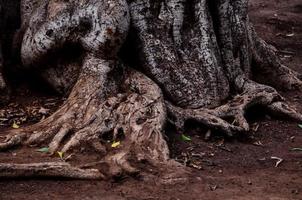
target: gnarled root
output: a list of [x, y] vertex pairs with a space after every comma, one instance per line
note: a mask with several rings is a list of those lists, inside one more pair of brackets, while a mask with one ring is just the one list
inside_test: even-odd
[[172, 105], [168, 103], [168, 110], [172, 123], [176, 125], [179, 130], [183, 130], [186, 120], [194, 120], [203, 124], [211, 129], [218, 130], [223, 132], [232, 137], [235, 133], [249, 131], [250, 128], [245, 116], [248, 109], [254, 106], [261, 106], [267, 109], [272, 115], [280, 116], [299, 121], [302, 121], [302, 115], [296, 111], [284, 102], [283, 99], [276, 90], [268, 86], [262, 85], [249, 80], [246, 80], [243, 86], [243, 93], [234, 97], [231, 101], [223, 105], [213, 109], [207, 109], [203, 108], [199, 109], [183, 109]]
[[[122, 174], [136, 174], [140, 171], [129, 163], [130, 160], [135, 162], [146, 161], [153, 163], [166, 162], [168, 159], [169, 151], [162, 134], [166, 116], [166, 112], [162, 95], [160, 89], [152, 81], [141, 74], [130, 70], [124, 83], [125, 88], [132, 88], [108, 98], [102, 102], [97, 101], [95, 93], [99, 94], [96, 89], [87, 88], [87, 81], [95, 81], [95, 77], [86, 78], [84, 82], [80, 79], [65, 104], [55, 113], [47, 119], [37, 124], [30, 127], [15, 131], [9, 134], [5, 143], [0, 144], [0, 150], [5, 150], [15, 145], [26, 144], [35, 145], [47, 142], [51, 153], [55, 153], [56, 151], [67, 152], [85, 147], [93, 148], [103, 156], [102, 161], [102, 166], [108, 166], [100, 169], [101, 172], [93, 171], [82, 171], [78, 168], [74, 168], [66, 164], [52, 163], [46, 163], [23, 165], [11, 165], [5, 164], [0, 165], [0, 168], [8, 173], [0, 173], [2, 177], [29, 176], [34, 175], [37, 170], [39, 176], [55, 176], [75, 178], [99, 178], [103, 172], [107, 176], [118, 176]], [[86, 98], [79, 99], [79, 92], [85, 91]], [[115, 148], [110, 146], [114, 141], [121, 144]], [[70, 170], [70, 174], [64, 172]], [[33, 169], [32, 173], [26, 174]], [[86, 91], [82, 89], [86, 87]]]

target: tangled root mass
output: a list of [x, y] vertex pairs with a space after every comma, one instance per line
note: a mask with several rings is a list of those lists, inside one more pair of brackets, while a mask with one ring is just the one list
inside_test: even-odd
[[[215, 1], [203, 0], [194, 1], [180, 0], [131, 0], [103, 1], [89, 0], [83, 1], [23, 0], [21, 7], [22, 11], [22, 39], [21, 56], [24, 68], [40, 67], [41, 75], [56, 89], [65, 91], [72, 87], [69, 97], [61, 108], [48, 118], [35, 125], [9, 132], [5, 142], [0, 144], [0, 150], [6, 150], [21, 144], [35, 145], [48, 143], [50, 153], [75, 151], [83, 146], [88, 146], [103, 156], [97, 163], [103, 163], [110, 170], [94, 169], [83, 169], [64, 163], [0, 164], [0, 177], [35, 176], [59, 176], [75, 178], [101, 178], [114, 176], [124, 173], [136, 175], [139, 171], [137, 162], [147, 161], [155, 165], [171, 165], [168, 148], [163, 133], [167, 119], [179, 130], [183, 132], [185, 121], [194, 120], [210, 129], [221, 131], [230, 136], [250, 129], [245, 116], [250, 107], [259, 105], [266, 108], [270, 113], [301, 121], [302, 116], [287, 104], [274, 87], [279, 88], [295, 89], [301, 87], [299, 74], [284, 66], [277, 57], [273, 48], [258, 37], [248, 17], [248, 0], [219, 0]], [[118, 54], [129, 33], [136, 40], [131, 43], [139, 54], [138, 66], [125, 66], [120, 60]], [[55, 53], [71, 44], [75, 44], [81, 47], [81, 58], [67, 64]], [[118, 149], [109, 148], [103, 139], [109, 135], [111, 141], [122, 141]], [[260, 83], [254, 81], [255, 71], [261, 75], [269, 74], [271, 78]]]

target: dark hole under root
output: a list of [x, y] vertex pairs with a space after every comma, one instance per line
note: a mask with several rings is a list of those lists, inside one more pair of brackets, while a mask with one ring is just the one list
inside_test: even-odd
[[234, 116], [230, 116], [226, 117], [221, 118], [230, 124], [232, 124], [236, 126], [237, 124], [238, 126], [238, 123], [235, 118]]
[[100, 135], [99, 136], [100, 140], [104, 143], [108, 143], [108, 141], [113, 141], [113, 135], [114, 137], [113, 130], [111, 130], [106, 132], [105, 132]]
[[135, 69], [139, 70], [140, 62], [139, 57], [140, 59], [140, 52], [138, 47], [138, 43], [137, 39], [138, 37], [134, 30], [132, 29], [130, 29], [129, 33], [126, 39], [119, 52], [118, 53], [119, 58], [124, 62], [126, 66], [129, 66]]
[[[53, 88], [41, 74], [44, 69], [43, 67], [53, 66], [57, 66], [56, 62], [61, 62], [60, 64], [62, 65], [70, 63], [81, 63], [83, 55], [83, 51], [79, 45], [67, 44], [64, 48], [55, 53], [45, 62], [46, 64], [41, 63], [38, 67], [42, 66], [42, 68], [38, 69], [35, 67], [30, 70], [26, 70], [22, 69], [18, 66], [8, 67], [5, 68], [4, 75], [6, 77], [8, 84], [12, 89], [21, 88], [25, 85], [28, 89], [34, 93], [40, 94], [44, 96], [68, 96], [68, 91], [65, 87], [60, 89], [61, 88]], [[76, 77], [71, 78], [75, 80], [70, 80], [71, 84], [70, 87], [72, 87], [76, 80], [79, 73], [80, 69], [77, 69], [77, 72], [75, 72]], [[64, 55], [64, 57], [59, 57], [60, 55]], [[11, 92], [15, 94], [15, 91]]]
[[48, 66], [56, 66], [58, 60], [64, 60], [64, 63], [69, 64], [67, 63], [76, 62], [82, 63], [80, 62], [82, 61], [84, 56], [84, 52], [80, 44], [72, 43], [66, 43], [62, 48], [58, 49], [54, 49], [52, 53], [51, 51], [50, 53], [41, 63], [39, 67]]
[[118, 134], [116, 134], [114, 139], [118, 141], [120, 141], [125, 140], [126, 136], [125, 135], [124, 129], [120, 127], [119, 129], [118, 127], [117, 133]]
[[254, 122], [261, 121], [265, 120], [266, 116], [268, 116], [269, 113], [267, 107], [265, 106], [260, 105], [256, 105], [248, 108], [245, 113], [245, 117], [246, 119], [249, 123], [250, 124]]

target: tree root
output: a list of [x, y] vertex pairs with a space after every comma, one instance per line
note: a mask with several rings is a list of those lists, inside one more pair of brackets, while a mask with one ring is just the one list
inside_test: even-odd
[[[61, 2], [60, 11], [51, 8], [58, 8], [57, 4], [51, 1], [42, 1], [27, 15], [23, 17], [24, 25], [32, 26], [26, 28], [21, 50], [22, 63], [27, 67], [38, 65], [51, 58], [53, 53], [71, 43], [80, 45], [83, 52], [81, 59], [82, 68], [76, 83], [64, 105], [50, 117], [32, 126], [12, 131], [8, 134], [4, 143], [0, 143], [0, 152], [18, 145], [35, 145], [48, 144], [50, 154], [58, 152], [66, 153], [87, 147], [95, 150], [107, 167], [99, 171], [109, 168], [109, 172], [103, 172], [110, 177], [122, 174], [136, 174], [139, 170], [132, 164], [142, 161], [153, 163], [166, 162], [169, 158], [169, 150], [162, 134], [166, 119], [166, 110], [161, 89], [152, 81], [144, 75], [132, 70], [124, 70], [123, 66], [118, 65], [117, 54], [127, 35], [130, 22], [127, 2], [123, 0], [118, 1], [102, 1], [81, 3], [77, 1], [71, 2]], [[45, 171], [44, 175], [71, 176], [59, 170], [70, 166], [60, 165], [57, 171], [57, 164], [49, 164], [49, 174], [41, 167], [42, 163], [33, 165], [22, 165], [20, 170], [20, 165], [3, 165], [12, 170], [17, 169], [17, 175], [21, 176], [32, 169]], [[6, 173], [2, 176], [13, 176]], [[22, 168], [24, 173], [18, 173], [18, 170], [22, 172]], [[62, 79], [66, 80], [63, 73]], [[47, 13], [45, 16], [40, 13]], [[30, 11], [25, 10], [25, 14]]]
[[62, 177], [66, 178], [85, 179], [103, 179], [106, 177], [98, 171], [100, 170], [94, 169], [82, 169], [74, 167], [67, 163], [53, 162], [47, 162], [43, 163], [20, 164], [0, 164], [0, 178], [6, 178], [29, 177]]
[[[258, 74], [256, 78], [264, 84], [268, 84], [275, 87], [279, 89], [296, 90], [302, 90], [302, 76], [298, 73], [284, 65], [279, 58], [276, 53], [277, 50], [272, 46], [268, 44], [262, 39], [258, 36], [251, 23], [248, 25], [249, 41], [252, 47], [252, 52], [253, 58], [255, 62], [254, 70], [254, 74]], [[266, 78], [269, 76], [271, 78]]]
[[22, 134], [18, 134], [20, 135], [9, 136], [11, 137], [6, 137], [6, 141], [5, 139], [4, 143], [0, 143], [0, 149], [1, 151], [9, 149], [19, 145], [22, 143]]
[[[84, 147], [92, 148], [104, 156], [102, 160], [109, 172], [103, 169], [99, 169], [109, 177], [125, 174], [135, 175], [140, 171], [131, 165], [129, 160], [137, 162], [148, 160], [149, 163], [155, 163], [166, 162], [169, 158], [169, 151], [162, 134], [166, 117], [166, 113], [162, 94], [160, 89], [152, 81], [136, 71], [131, 71], [126, 74], [125, 87], [131, 89], [108, 98], [101, 103], [95, 99], [97, 99], [92, 91], [96, 92], [97, 90], [90, 88], [82, 89], [88, 85], [95, 85], [87, 83], [87, 81], [96, 81], [95, 77], [85, 78], [85, 82], [81, 83], [82, 79], [78, 82], [70, 96], [62, 107], [50, 117], [35, 125], [22, 129], [15, 130], [7, 135], [6, 142], [0, 144], [0, 151], [4, 151], [16, 145], [26, 144], [31, 145], [36, 145], [48, 143], [50, 153], [55, 153], [58, 151], [66, 153]], [[10, 169], [8, 173], [0, 173], [2, 177], [25, 176], [28, 171], [41, 171], [38, 176], [55, 176], [77, 178], [81, 178], [81, 171], [76, 168], [72, 168], [68, 165], [54, 164], [45, 164], [41, 163], [30, 165], [0, 165], [4, 166], [3, 170]], [[99, 172], [91, 171], [83, 171], [83, 178], [93, 178], [100, 177]], [[90, 98], [80, 99], [79, 91], [89, 92]], [[120, 142], [119, 146], [115, 148], [111, 147], [112, 142]], [[65, 172], [68, 168], [72, 169], [70, 173]], [[17, 170], [15, 175], [13, 175], [15, 169]], [[32, 172], [28, 176], [36, 174]]]
[[[80, 45], [83, 52], [83, 66], [77, 81], [64, 105], [50, 117], [35, 125], [22, 129], [15, 130], [9, 133], [4, 143], [0, 143], [0, 152], [18, 145], [34, 145], [47, 144], [52, 155], [58, 151], [66, 153], [85, 147], [94, 149], [102, 158], [96, 163], [102, 165], [99, 170], [84, 170], [65, 163], [0, 164], [0, 177], [35, 176], [56, 176], [74, 178], [99, 178], [117, 176], [124, 174], [136, 175], [139, 171], [138, 162], [147, 161], [152, 164], [169, 163], [169, 150], [162, 135], [168, 112], [170, 121], [182, 132], [187, 120], [194, 120], [216, 130], [222, 131], [231, 136], [239, 132], [244, 132], [250, 129], [245, 115], [252, 106], [264, 106], [271, 114], [279, 115], [302, 121], [302, 116], [285, 103], [283, 99], [274, 88], [251, 81], [253, 75], [252, 60], [256, 63], [259, 70], [271, 75], [273, 80], [271, 85], [283, 84], [288, 88], [302, 85], [297, 73], [283, 66], [270, 47], [256, 35], [247, 17], [248, 7], [248, 0], [222, 0], [214, 1], [202, 0], [187, 6], [191, 1], [177, 0], [163, 1], [147, 0], [134, 0], [129, 2], [121, 1], [111, 1], [63, 2], [58, 12], [51, 9], [53, 2], [44, 1], [35, 9], [34, 16], [28, 15], [30, 27], [26, 30], [21, 50], [21, 55], [24, 65], [31, 66], [45, 62], [55, 53], [69, 43]], [[130, 27], [130, 16], [133, 30], [137, 36], [138, 48], [141, 53], [141, 67], [156, 84], [144, 75], [132, 70], [127, 70], [117, 64], [117, 55]], [[175, 104], [165, 103], [161, 91], [165, 92], [165, 97]], [[239, 94], [226, 103], [224, 102], [230, 98], [230, 94]]]
[[225, 104], [214, 109], [207, 109], [203, 108], [197, 109], [185, 109], [177, 107], [167, 102], [168, 106], [168, 110], [172, 123], [176, 126], [179, 131], [183, 131], [186, 120], [194, 120], [212, 129], [221, 131], [225, 133], [229, 136], [233, 136], [234, 133], [243, 132], [249, 131], [250, 128], [245, 116], [248, 109], [254, 106], [261, 106], [265, 108], [273, 115], [277, 116], [286, 117], [293, 120], [302, 121], [302, 115], [296, 111], [283, 101], [283, 99], [276, 90], [268, 86], [263, 85], [247, 80], [244, 84], [244, 91], [242, 94], [235, 96], [232, 100]]

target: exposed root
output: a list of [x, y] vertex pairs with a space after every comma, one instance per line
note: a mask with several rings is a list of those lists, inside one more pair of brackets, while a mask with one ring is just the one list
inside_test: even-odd
[[235, 96], [232, 100], [225, 104], [221, 106], [214, 109], [206, 109], [202, 108], [198, 109], [183, 109], [172, 105], [168, 103], [168, 109], [171, 120], [176, 126], [179, 130], [183, 130], [186, 120], [194, 120], [207, 126], [212, 129], [221, 131], [225, 133], [230, 136], [232, 136], [236, 133], [245, 131], [249, 131], [250, 127], [245, 117], [246, 113], [250, 107], [257, 106], [261, 106], [265, 108], [272, 114], [276, 116], [280, 116], [299, 121], [302, 121], [302, 115], [286, 104], [276, 90], [270, 87], [253, 82], [248, 80], [244, 84], [244, 91], [242, 94]]
[[[166, 162], [169, 158], [169, 151], [162, 134], [166, 117], [166, 113], [163, 98], [160, 89], [149, 79], [137, 72], [132, 71], [127, 74], [125, 82], [125, 88], [132, 88], [122, 93], [120, 93], [100, 103], [91, 91], [97, 91], [87, 87], [85, 92], [90, 92], [90, 98], [80, 99], [79, 90], [82, 91], [84, 85], [76, 85], [73, 92], [62, 108], [50, 117], [43, 121], [33, 126], [15, 131], [7, 136], [7, 141], [0, 144], [0, 150], [6, 150], [16, 145], [26, 144], [35, 145], [48, 143], [50, 153], [54, 153], [58, 151], [66, 153], [85, 147], [92, 148], [103, 155], [103, 162], [109, 170], [103, 173], [110, 177], [125, 174], [134, 175], [139, 173], [138, 169], [130, 164], [130, 160], [137, 162], [147, 160], [151, 163], [155, 163]], [[57, 176], [77, 178], [81, 178], [80, 175], [67, 174], [57, 169], [56, 165], [52, 166], [49, 163], [49, 173], [47, 168], [43, 169], [40, 175], [51, 176]], [[10, 173], [13, 173], [13, 169], [20, 170], [15, 176], [21, 176], [31, 169], [35, 169], [40, 170], [40, 165], [44, 166], [42, 163], [35, 165], [20, 165], [5, 165], [7, 168], [12, 167]], [[119, 147], [115, 149], [108, 146], [108, 141], [105, 141], [104, 136], [112, 142], [117, 140], [121, 143]], [[60, 168], [71, 167], [68, 165], [59, 165]], [[89, 81], [96, 81], [91, 76]], [[4, 174], [3, 176], [13, 176], [15, 175]], [[73, 171], [77, 171], [77, 169], [72, 167]], [[92, 85], [85, 82], [85, 85]]]
[[274, 115], [276, 116], [280, 116], [280, 117], [293, 119], [300, 122], [302, 121], [302, 115], [299, 113], [294, 109], [284, 102], [273, 102], [272, 104], [268, 106], [269, 111]]
[[[162, 134], [166, 119], [166, 104], [171, 122], [182, 132], [187, 120], [194, 120], [211, 128], [222, 131], [230, 136], [250, 129], [245, 115], [249, 108], [259, 105], [265, 107], [274, 115], [279, 115], [302, 121], [302, 116], [284, 102], [282, 98], [275, 89], [252, 81], [254, 68], [252, 60], [257, 64], [256, 69], [270, 75], [274, 86], [278, 82], [288, 88], [302, 86], [302, 83], [297, 74], [281, 64], [273, 50], [263, 41], [259, 39], [249, 22], [247, 15], [248, 7], [248, 0], [220, 0], [216, 1], [202, 0], [198, 1], [172, 0], [167, 1], [143, 0], [88, 1], [53, 1], [43, 0], [25, 17], [25, 25], [31, 26], [26, 29], [21, 50], [21, 55], [24, 65], [35, 66], [51, 59], [53, 55], [70, 43], [80, 46], [83, 54], [83, 67], [67, 101], [56, 113], [38, 124], [11, 132], [0, 146], [0, 151], [6, 150], [18, 145], [34, 145], [47, 144], [52, 154], [58, 151], [66, 153], [85, 147], [92, 148], [102, 157], [97, 163], [101, 165], [99, 170], [84, 170], [60, 163], [21, 164], [0, 164], [0, 177], [33, 176], [58, 176], [76, 178], [97, 178], [105, 176], [118, 176], [125, 174], [136, 175], [139, 171], [138, 162], [147, 160], [151, 164], [168, 163], [169, 150]], [[130, 26], [130, 17], [133, 32], [136, 36], [141, 59], [140, 67], [154, 80], [156, 84], [144, 75], [134, 71], [128, 71], [118, 64], [117, 54], [125, 40]], [[63, 85], [67, 85], [68, 79], [58, 73], [58, 77], [52, 77], [58, 80], [63, 79]], [[165, 93], [165, 97], [174, 103], [164, 102], [161, 90]], [[224, 102], [230, 98], [230, 94], [239, 94], [226, 103]], [[110, 145], [119, 141], [117, 146]], [[50, 69], [46, 74], [53, 74]]]
[[207, 126], [212, 129], [217, 129], [224, 132], [230, 136], [232, 136], [234, 132], [238, 132], [244, 130], [240, 127], [235, 126], [220, 118], [214, 115], [214, 114], [211, 110], [205, 109], [183, 109], [169, 104], [168, 107], [169, 114], [171, 119], [171, 122], [175, 125], [179, 132], [183, 132], [185, 127], [185, 122], [188, 120], [195, 120], [200, 123]]
[[109, 165], [109, 172], [111, 176], [115, 177], [119, 177], [124, 173], [133, 176], [139, 174], [139, 170], [131, 165], [128, 159], [130, 158], [129, 156], [129, 152], [120, 152], [122, 153], [118, 153], [112, 156], [110, 156], [105, 159], [106, 161]]
[[6, 150], [12, 148], [21, 144], [22, 142], [22, 134], [18, 135], [14, 135], [6, 138], [7, 139], [3, 142], [5, 143], [0, 143], [0, 151]]
[[302, 76], [297, 72], [285, 66], [278, 57], [276, 53], [276, 49], [272, 46], [268, 44], [262, 39], [259, 37], [251, 24], [248, 25], [249, 39], [249, 43], [251, 44], [253, 52], [253, 58], [256, 64], [254, 70], [257, 77], [263, 83], [271, 85], [277, 88], [293, 90], [293, 89], [300, 90], [302, 89], [302, 79], [301, 81]]
[[98, 169], [82, 169], [72, 166], [67, 163], [51, 162], [44, 163], [40, 163], [22, 164], [0, 164], [0, 178], [6, 178], [29, 177], [62, 177], [66, 178], [85, 179], [105, 179], [104, 175], [100, 173]]
[[[39, 65], [52, 57], [53, 53], [62, 48], [68, 43], [79, 45], [83, 51], [81, 59], [82, 68], [76, 83], [64, 105], [50, 117], [41, 122], [29, 127], [12, 131], [7, 136], [6, 142], [0, 144], [0, 151], [6, 150], [17, 145], [33, 145], [48, 144], [51, 155], [58, 151], [66, 153], [87, 147], [94, 149], [102, 159], [110, 172], [103, 173], [109, 176], [116, 176], [124, 173], [131, 174], [136, 174], [138, 170], [134, 163], [146, 160], [150, 163], [166, 162], [169, 158], [169, 151], [162, 134], [166, 118], [166, 110], [161, 89], [152, 81], [142, 74], [135, 71], [124, 72], [123, 67], [118, 64], [117, 54], [127, 35], [130, 23], [127, 1], [123, 0], [117, 1], [95, 1], [81, 2], [77, 1], [65, 2], [42, 1], [38, 3], [29, 15], [23, 16], [24, 25], [26, 29], [21, 50], [22, 61], [27, 67]], [[70, 176], [60, 171], [69, 167], [68, 165], [46, 164], [47, 168], [39, 168], [41, 164], [32, 165], [22, 165], [21, 170], [19, 165], [4, 165], [12, 170], [10, 174], [5, 174], [2, 176], [12, 176], [13, 170], [16, 169], [16, 176], [22, 176], [31, 169], [42, 170], [41, 175]], [[118, 146], [112, 147], [111, 143], [120, 142]], [[30, 11], [25, 9], [25, 14]], [[64, 76], [64, 72], [62, 78], [67, 81]]]

